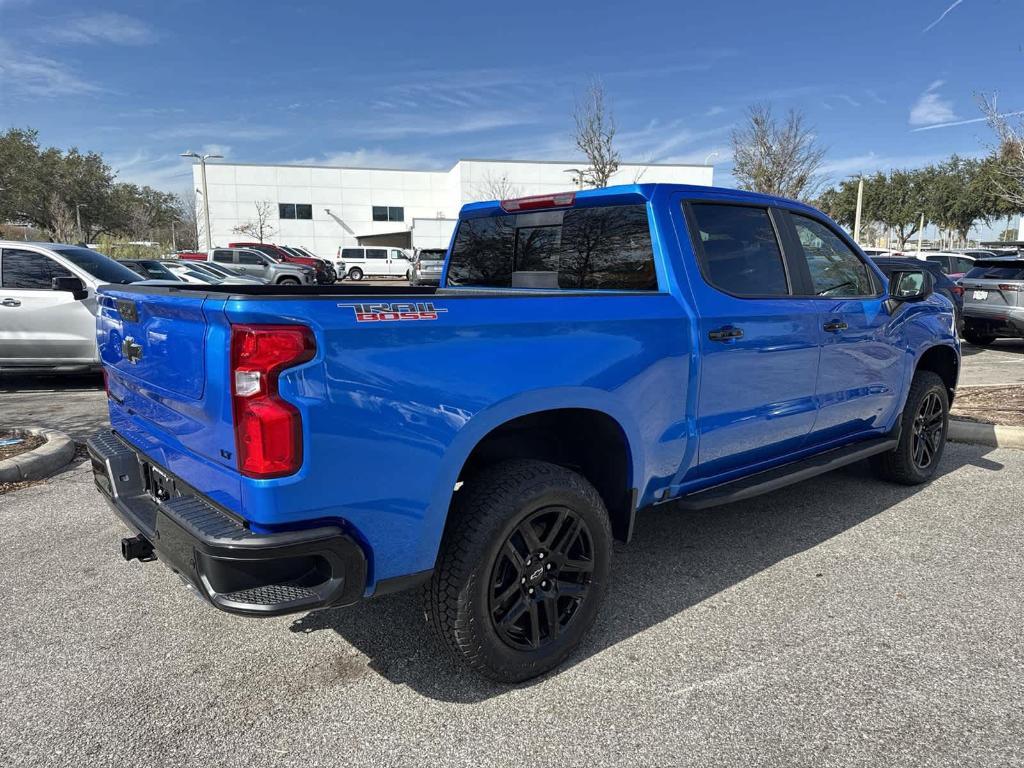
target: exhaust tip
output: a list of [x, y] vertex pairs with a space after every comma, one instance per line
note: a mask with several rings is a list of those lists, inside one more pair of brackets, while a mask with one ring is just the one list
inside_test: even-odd
[[140, 535], [131, 538], [123, 538], [121, 541], [121, 553], [124, 560], [129, 561], [137, 559], [141, 562], [147, 562], [157, 559], [151, 541]]

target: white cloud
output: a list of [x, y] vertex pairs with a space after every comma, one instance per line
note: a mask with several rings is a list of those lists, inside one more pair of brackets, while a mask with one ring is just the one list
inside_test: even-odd
[[22, 47], [16, 48], [6, 41], [0, 39], [0, 92], [20, 96], [51, 98], [63, 96], [71, 96], [91, 93], [101, 90], [98, 86], [85, 81], [72, 72], [62, 63], [54, 59], [33, 55]]
[[695, 131], [685, 128], [685, 119], [677, 119], [664, 124], [657, 120], [650, 121], [644, 129], [620, 132], [616, 138], [617, 144], [626, 161], [641, 162], [681, 162], [677, 160], [666, 160], [670, 156], [679, 157], [678, 149], [709, 139], [714, 139], [731, 130], [731, 124], [717, 126], [707, 130]]
[[199, 153], [206, 155], [219, 155], [225, 158], [230, 156], [232, 148], [230, 145], [220, 144], [204, 144]]
[[943, 13], [923, 30], [923, 33], [927, 33], [941, 22], [953, 10], [963, 2], [963, 0], [955, 0]]
[[144, 45], [156, 39], [154, 31], [145, 23], [132, 17], [116, 13], [100, 13], [96, 14], [72, 17], [47, 27], [38, 34], [41, 38], [62, 43], [120, 45], [131, 46]]
[[705, 117], [713, 117], [723, 113], [726, 111], [724, 107], [719, 105], [714, 105], [707, 110], [704, 114]]
[[[882, 155], [872, 151], [858, 155], [843, 157], [834, 157], [827, 160], [819, 171], [823, 176], [839, 178], [862, 173], [868, 173], [893, 169], [916, 168], [938, 162], [948, 157], [948, 154], [892, 155]], [[968, 153], [961, 156], [973, 156]]]
[[[952, 121], [919, 127], [911, 130], [914, 132], [974, 124], [985, 122], [989, 119], [986, 117], [979, 117], [977, 118]], [[999, 117], [1010, 117], [1022, 115], [1024, 111], [1016, 111], [1014, 112], [1002, 113]]]
[[121, 156], [116, 155], [108, 156], [107, 160], [117, 173], [118, 181], [150, 186], [160, 190], [178, 193], [186, 191], [192, 187], [192, 178], [191, 161], [172, 154], [152, 154], [145, 150], [139, 150], [132, 154]]
[[911, 107], [909, 121], [911, 126], [928, 126], [955, 121], [957, 117], [954, 111], [951, 100], [944, 99], [938, 91], [945, 83], [941, 80], [937, 80], [932, 83]]
[[244, 122], [199, 122], [181, 121], [179, 124], [156, 130], [150, 135], [154, 138], [161, 139], [182, 139], [195, 138], [215, 141], [228, 139], [244, 141], [249, 140], [262, 140], [279, 137], [285, 134], [284, 129], [268, 126], [249, 125]]
[[530, 115], [512, 112], [471, 110], [461, 114], [450, 112], [438, 115], [394, 114], [383, 120], [379, 118], [357, 121], [347, 121], [337, 127], [340, 132], [352, 136], [358, 136], [381, 140], [395, 139], [418, 136], [452, 136], [533, 124], [537, 120]]
[[325, 153], [317, 157], [309, 157], [288, 161], [288, 164], [307, 165], [321, 165], [360, 168], [385, 168], [423, 170], [448, 169], [455, 161], [443, 162], [434, 157], [425, 154], [393, 152], [377, 147]]

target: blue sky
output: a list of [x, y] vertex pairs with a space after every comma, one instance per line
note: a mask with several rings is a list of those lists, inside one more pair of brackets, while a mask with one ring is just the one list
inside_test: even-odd
[[916, 166], [951, 154], [980, 154], [989, 138], [974, 100], [975, 93], [996, 91], [1004, 111], [1024, 110], [1024, 1], [1014, 0], [790, 0], [783, 4], [735, 0], [616, 3], [532, 2], [457, 4], [410, 2], [227, 2], [66, 2], [62, 0], [0, 0], [0, 127], [36, 126], [44, 143], [102, 151], [124, 179], [178, 191], [189, 184], [188, 167], [178, 152], [205, 148], [242, 162], [299, 162], [444, 169], [460, 157], [573, 159], [570, 111], [589, 78], [601, 77], [615, 107], [621, 153], [626, 160], [700, 163], [713, 151], [720, 183], [730, 184], [728, 134], [750, 103], [769, 100], [779, 109], [801, 108], [829, 150], [826, 172], [835, 178], [879, 168]]

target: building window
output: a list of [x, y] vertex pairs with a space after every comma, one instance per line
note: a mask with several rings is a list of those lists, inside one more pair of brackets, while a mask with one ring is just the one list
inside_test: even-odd
[[404, 222], [404, 207], [372, 206], [372, 217], [373, 221], [379, 221]]
[[312, 205], [308, 204], [295, 204], [281, 203], [279, 206], [279, 219], [291, 219], [312, 220]]

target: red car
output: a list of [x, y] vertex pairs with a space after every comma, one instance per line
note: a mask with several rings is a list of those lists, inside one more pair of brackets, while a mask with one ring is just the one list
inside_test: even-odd
[[276, 245], [267, 243], [241, 242], [233, 242], [228, 244], [228, 248], [247, 248], [259, 251], [278, 261], [300, 264], [312, 267], [316, 270], [317, 282], [322, 284], [335, 282], [337, 278], [336, 272], [331, 264], [325, 260], [295, 256]]

